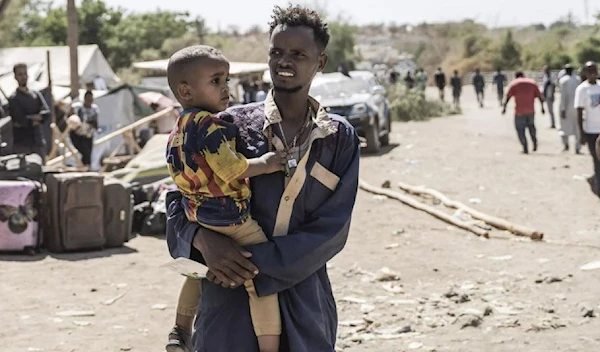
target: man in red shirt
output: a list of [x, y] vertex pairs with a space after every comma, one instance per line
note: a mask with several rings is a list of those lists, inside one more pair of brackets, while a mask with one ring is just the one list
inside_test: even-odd
[[535, 81], [531, 79], [525, 78], [523, 72], [519, 71], [516, 74], [516, 78], [509, 86], [508, 92], [504, 101], [502, 114], [505, 115], [508, 102], [513, 96], [515, 99], [515, 127], [517, 131], [518, 137], [523, 147], [523, 153], [528, 155], [528, 144], [525, 131], [528, 128], [533, 144], [533, 151], [537, 151], [537, 146], [536, 129], [534, 123], [535, 110], [534, 105], [535, 99], [538, 98], [541, 104], [541, 113], [546, 114], [543, 105], [544, 100]]

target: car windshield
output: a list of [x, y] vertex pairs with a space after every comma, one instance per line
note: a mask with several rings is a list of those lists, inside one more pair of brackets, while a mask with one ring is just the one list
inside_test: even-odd
[[344, 77], [342, 80], [333, 80], [321, 79], [313, 81], [311, 86], [310, 95], [314, 97], [319, 97], [334, 98], [347, 95], [370, 93], [370, 83], [361, 77], [349, 78]]

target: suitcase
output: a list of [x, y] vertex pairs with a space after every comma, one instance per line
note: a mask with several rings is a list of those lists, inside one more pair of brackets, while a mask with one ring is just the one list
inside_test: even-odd
[[0, 180], [14, 180], [27, 179], [41, 182], [44, 176], [43, 169], [43, 160], [38, 154], [31, 154], [27, 155], [23, 154], [10, 154], [12, 155], [0, 156]]
[[50, 173], [45, 175], [45, 181], [47, 189], [44, 202], [44, 245], [52, 252], [58, 253], [81, 250], [101, 249], [105, 245], [103, 205], [104, 177], [97, 173], [88, 172], [86, 173]]
[[0, 251], [25, 251], [33, 254], [38, 251], [40, 244], [41, 236], [39, 235], [40, 193], [41, 187], [40, 183], [33, 181], [0, 181]]
[[132, 238], [133, 206], [134, 202], [131, 185], [116, 179], [104, 179], [104, 198], [103, 202], [104, 210], [104, 221], [105, 247], [110, 248], [119, 247]]

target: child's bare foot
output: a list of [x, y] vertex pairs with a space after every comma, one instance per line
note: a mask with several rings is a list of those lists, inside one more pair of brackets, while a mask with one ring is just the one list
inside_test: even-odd
[[259, 347], [260, 352], [278, 352], [279, 350], [280, 335], [263, 335], [257, 337], [258, 341]]
[[168, 339], [168, 343], [166, 346], [166, 352], [192, 352], [191, 335], [176, 325], [169, 334]]

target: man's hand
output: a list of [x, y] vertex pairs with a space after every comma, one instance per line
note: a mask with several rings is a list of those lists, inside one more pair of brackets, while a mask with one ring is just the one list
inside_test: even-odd
[[247, 259], [251, 257], [251, 253], [245, 250], [228, 237], [214, 232], [204, 228], [201, 228], [194, 238], [193, 244], [202, 254], [210, 271], [216, 280], [212, 280], [208, 277], [209, 281], [221, 284], [221, 286], [228, 288], [235, 288], [241, 286], [246, 281], [254, 278], [258, 272], [258, 268]]
[[41, 115], [37, 114], [33, 115], [28, 115], [27, 117], [34, 122], [41, 122], [43, 121], [43, 117]]
[[560, 113], [560, 118], [562, 119], [566, 119], [566, 112], [565, 110], [561, 110]]

